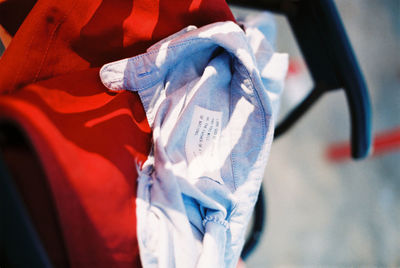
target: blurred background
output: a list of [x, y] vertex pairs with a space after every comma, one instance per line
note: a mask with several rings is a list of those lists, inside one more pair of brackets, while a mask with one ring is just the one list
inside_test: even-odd
[[[397, 137], [386, 147], [378, 146], [372, 156], [364, 160], [355, 161], [345, 157], [328, 157], [329, 148], [339, 143], [349, 140], [350, 120], [344, 92], [336, 91], [325, 94], [293, 128], [274, 142], [265, 175], [264, 184], [267, 202], [267, 221], [261, 242], [246, 263], [246, 267], [400, 267], [400, 63], [400, 0], [335, 0], [336, 4], [366, 80], [371, 98], [373, 131], [375, 136], [391, 133]], [[280, 115], [282, 117], [300, 101], [312, 87], [312, 82], [285, 17], [275, 15], [277, 24], [277, 51], [290, 53], [290, 65], [283, 96]], [[232, 6], [233, 11], [238, 18], [250, 15], [255, 16], [259, 11]]]

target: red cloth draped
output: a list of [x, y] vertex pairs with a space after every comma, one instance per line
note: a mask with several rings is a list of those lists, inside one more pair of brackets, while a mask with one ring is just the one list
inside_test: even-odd
[[[38, 0], [15, 34], [11, 43], [0, 60], [0, 118], [15, 121], [26, 133], [39, 157], [55, 204], [56, 215], [59, 220], [68, 260], [71, 266], [110, 267], [140, 266], [136, 233], [136, 220], [135, 203], [137, 174], [135, 163], [145, 161], [150, 145], [151, 132], [138, 96], [131, 92], [111, 93], [100, 83], [98, 71], [101, 64], [142, 53], [152, 44], [188, 25], [200, 26], [214, 22], [234, 19], [226, 3], [221, 0], [156, 0]], [[29, 168], [25, 168], [21, 159], [21, 174], [29, 175]], [[26, 198], [32, 207], [35, 203], [34, 194]], [[38, 216], [33, 215], [36, 225], [44, 224]], [[8, 18], [2, 18], [2, 24]], [[34, 187], [30, 190], [35, 193]]]

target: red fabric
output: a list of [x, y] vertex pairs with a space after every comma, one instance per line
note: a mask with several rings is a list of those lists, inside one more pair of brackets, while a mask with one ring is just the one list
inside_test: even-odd
[[68, 1], [50, 0], [39, 0], [24, 21], [0, 61], [0, 116], [18, 122], [28, 135], [43, 165], [54, 199], [71, 266], [109, 267], [140, 266], [136, 234], [135, 202], [137, 173], [135, 163], [144, 161], [149, 150], [151, 133], [141, 104], [137, 95], [131, 92], [109, 93], [99, 80], [98, 71], [101, 64], [142, 53], [150, 45], [190, 24], [200, 26], [217, 21], [234, 20], [232, 15], [224, 0], [189, 1], [179, 0], [72, 0]]

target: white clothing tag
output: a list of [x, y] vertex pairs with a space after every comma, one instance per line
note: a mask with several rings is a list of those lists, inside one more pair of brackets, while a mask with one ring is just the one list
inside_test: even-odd
[[189, 129], [186, 137], [185, 150], [189, 168], [189, 176], [192, 178], [197, 178], [203, 176], [208, 177], [222, 184], [224, 184], [220, 174], [221, 167], [215, 164], [219, 163], [218, 158], [218, 143], [221, 135], [222, 113], [221, 111], [214, 111], [206, 109], [196, 105], [193, 114]]

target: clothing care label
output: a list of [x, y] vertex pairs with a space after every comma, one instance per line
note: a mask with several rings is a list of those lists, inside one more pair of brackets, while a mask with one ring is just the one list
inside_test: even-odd
[[196, 105], [194, 111], [186, 139], [185, 148], [189, 169], [189, 175], [191, 178], [208, 177], [222, 184], [224, 184], [220, 175], [221, 164], [218, 164], [221, 162], [218, 156], [218, 144], [221, 134], [222, 112], [209, 110]]

